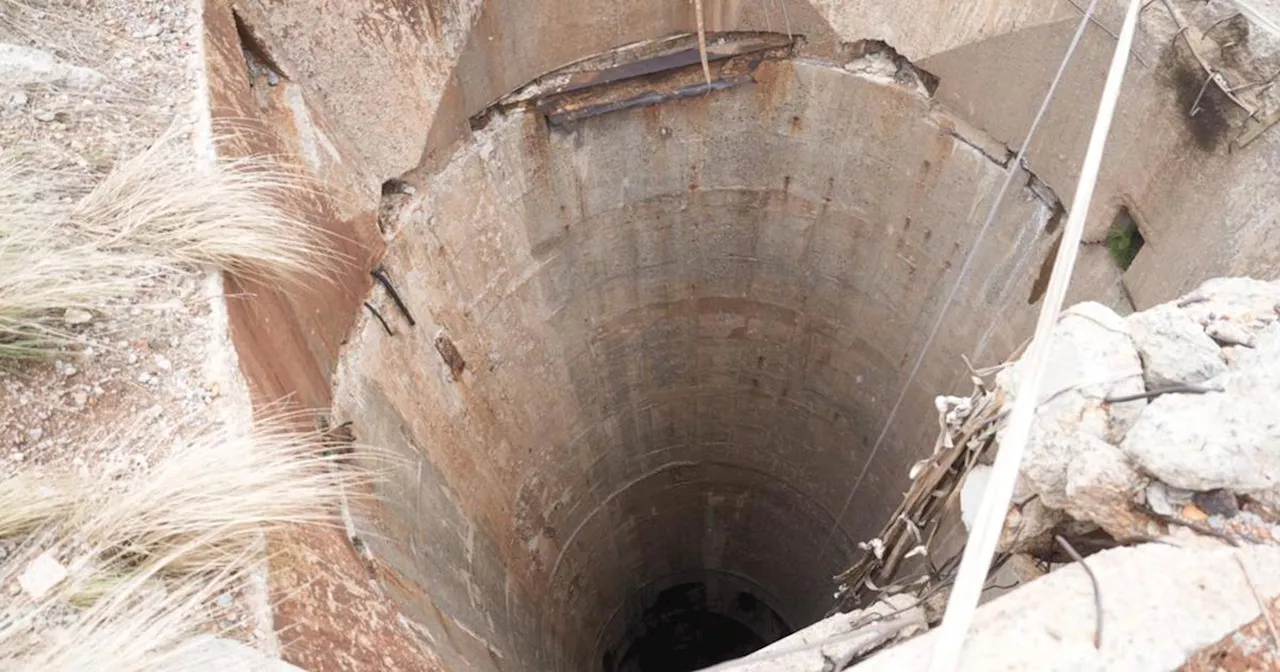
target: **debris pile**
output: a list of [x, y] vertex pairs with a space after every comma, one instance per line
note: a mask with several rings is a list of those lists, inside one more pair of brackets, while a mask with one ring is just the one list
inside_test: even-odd
[[[1280, 537], [1275, 515], [1280, 496], [1280, 397], [1280, 284], [1231, 277], [1209, 281], [1187, 297], [1121, 318], [1099, 304], [1085, 303], [1066, 310], [1057, 328], [1044, 388], [1000, 549], [1015, 553], [1047, 550], [1065, 527], [1095, 526], [1118, 542], [1146, 541], [1164, 535], [1166, 525], [1178, 525], [1234, 542], [1275, 543]], [[1016, 388], [1019, 364], [999, 373], [996, 384], [1007, 403]]]
[[[1098, 303], [1083, 303], [1064, 311], [1057, 326], [1032, 431], [990, 576], [1025, 582], [1109, 548], [1175, 539], [1213, 546], [1280, 545], [1280, 350], [1280, 283], [1238, 278], [1211, 279], [1186, 297], [1123, 318]], [[985, 370], [970, 369], [974, 389], [969, 397], [937, 397], [940, 431], [932, 455], [912, 466], [910, 489], [878, 537], [862, 543], [863, 557], [839, 577], [838, 609], [900, 603], [921, 609], [928, 625], [938, 622], [959, 560], [959, 545], [946, 534], [960, 524], [967, 530], [981, 498], [1024, 365], [1017, 361]]]

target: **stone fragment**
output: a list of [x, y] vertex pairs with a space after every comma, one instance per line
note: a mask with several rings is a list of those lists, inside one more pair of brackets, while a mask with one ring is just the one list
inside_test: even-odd
[[[1107, 396], [1144, 392], [1141, 361], [1127, 330], [1125, 320], [1103, 305], [1087, 301], [1063, 311], [1055, 332], [1031, 438], [1033, 444], [1055, 434], [1087, 433], [1108, 441], [1115, 441], [1125, 433], [1141, 412], [1144, 403], [1108, 404], [1102, 401]], [[997, 375], [997, 385], [1006, 395], [1007, 405], [1017, 394], [1024, 363], [1020, 361]]]
[[1205, 328], [1205, 334], [1221, 345], [1226, 346], [1237, 345], [1247, 347], [1254, 347], [1255, 341], [1254, 336], [1240, 324], [1224, 320], [1219, 320], [1209, 324]]
[[1194, 320], [1171, 303], [1129, 315], [1125, 321], [1141, 356], [1146, 384], [1149, 390], [1181, 385], [1194, 385], [1210, 379], [1228, 370], [1217, 345]]
[[70, 326], [76, 326], [90, 323], [93, 319], [93, 314], [86, 310], [78, 308], [67, 308], [63, 314], [63, 322]]
[[67, 577], [67, 569], [55, 559], [51, 551], [46, 551], [31, 562], [18, 579], [19, 584], [24, 592], [33, 600], [41, 600], [55, 587]]
[[1223, 319], [1251, 328], [1260, 327], [1277, 320], [1276, 306], [1280, 303], [1280, 281], [1264, 281], [1241, 277], [1210, 279], [1180, 302], [1183, 306], [1182, 310], [1198, 323], [1206, 327], [1212, 322]]
[[61, 62], [52, 54], [38, 49], [12, 44], [0, 43], [0, 82], [4, 82], [6, 86], [18, 87], [43, 84], [60, 86], [82, 90], [94, 88], [103, 81], [103, 76], [94, 70]]
[[1063, 496], [1066, 500], [1065, 509], [1075, 519], [1090, 521], [1102, 527], [1116, 538], [1132, 537], [1141, 530], [1142, 522], [1134, 514], [1129, 504], [1137, 499], [1145, 484], [1145, 480], [1116, 447], [1093, 437], [1085, 436], [1082, 448], [1068, 465]]
[[1166, 394], [1154, 400], [1147, 408], [1121, 444], [1122, 451], [1142, 470], [1170, 485], [1187, 490], [1202, 491], [1224, 488], [1241, 493], [1272, 489], [1280, 483], [1280, 423], [1280, 390], [1258, 391], [1258, 396], [1236, 393], [1229, 382], [1228, 391], [1203, 394]]
[[1146, 505], [1157, 514], [1168, 516], [1173, 516], [1192, 498], [1193, 492], [1171, 487], [1157, 480], [1152, 480], [1145, 489], [1145, 497]]

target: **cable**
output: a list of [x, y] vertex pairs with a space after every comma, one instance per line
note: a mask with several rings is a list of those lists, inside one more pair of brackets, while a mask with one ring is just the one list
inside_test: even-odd
[[888, 432], [937, 334], [949, 308], [952, 304], [969, 271], [973, 259], [995, 218], [1015, 175], [1023, 164], [1025, 155], [1037, 128], [1053, 97], [1069, 62], [1093, 14], [1097, 0], [1092, 0], [1085, 11], [1036, 114], [1024, 140], [1015, 157], [1008, 165], [1005, 178], [972, 245], [966, 254], [956, 278], [921, 349], [913, 363], [906, 380], [881, 429], [863, 466], [854, 481], [819, 551], [819, 558], [827, 550], [855, 494], [879, 451]]
[[957, 668], [965, 639], [970, 628], [991, 559], [997, 545], [1014, 487], [1022, 455], [1029, 436], [1038, 394], [1043, 381], [1053, 334], [1078, 253], [1086, 219], [1098, 176], [1107, 138], [1114, 115], [1135, 32], [1141, 0], [1130, 0], [1102, 94], [1087, 151], [1032, 342], [1023, 363], [1026, 368], [1018, 387], [1009, 419], [982, 501], [965, 547], [960, 566], [935, 642], [929, 669], [933, 672], [948, 672]]

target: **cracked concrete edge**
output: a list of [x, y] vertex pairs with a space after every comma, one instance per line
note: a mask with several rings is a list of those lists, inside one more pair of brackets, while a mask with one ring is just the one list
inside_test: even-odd
[[[220, 392], [213, 405], [213, 413], [217, 423], [246, 432], [251, 431], [253, 424], [253, 408], [248, 384], [241, 369], [240, 359], [232, 341], [223, 273], [217, 269], [208, 269], [203, 277], [203, 297], [209, 309], [209, 328], [204, 356], [203, 370], [206, 380], [216, 381]], [[195, 29], [190, 38], [193, 42], [189, 66], [193, 80], [192, 113], [194, 120], [192, 131], [192, 148], [200, 170], [216, 169], [218, 158], [215, 146], [206, 52], [207, 46], [203, 29]], [[273, 659], [279, 659], [281, 654], [280, 643], [274, 627], [274, 615], [269, 591], [267, 540], [264, 535], [254, 543], [257, 560], [249, 571], [244, 593], [252, 618], [251, 627], [257, 649]], [[204, 26], [205, 0], [191, 0], [190, 7], [196, 14], [194, 25]]]
[[[1085, 559], [1099, 582], [1102, 611], [1101, 649], [1095, 649], [1092, 642], [1097, 624], [1092, 586], [1083, 569], [1072, 563], [980, 607], [957, 669], [990, 671], [1097, 670], [1153, 671], [1174, 669], [1199, 651], [1259, 616], [1262, 610], [1234, 554], [1238, 554], [1264, 601], [1280, 593], [1280, 573], [1265, 570], [1280, 565], [1280, 548], [1265, 546], [1232, 548], [1196, 539], [1183, 546], [1155, 543], [1100, 552]], [[928, 633], [849, 668], [861, 672], [921, 669], [928, 664], [935, 635]]]

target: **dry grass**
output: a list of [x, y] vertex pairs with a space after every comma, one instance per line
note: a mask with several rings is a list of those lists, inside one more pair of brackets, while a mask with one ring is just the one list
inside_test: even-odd
[[[292, 430], [295, 418], [279, 415], [259, 421], [251, 435], [213, 428], [173, 451], [167, 459], [135, 482], [67, 482], [40, 490], [24, 479], [0, 483], [0, 501], [5, 507], [0, 529], [8, 541], [22, 544], [18, 553], [0, 567], [0, 585], [6, 590], [36, 557], [50, 550], [70, 573], [48, 596], [34, 603], [22, 594], [0, 612], [0, 670], [140, 670], [161, 668], [197, 631], [207, 631], [207, 606], [211, 599], [242, 581], [268, 532], [297, 524], [341, 525], [336, 502], [373, 474], [336, 461], [317, 434]], [[100, 440], [109, 443], [148, 441], [148, 437], [120, 435]]]
[[330, 237], [321, 229], [287, 212], [285, 204], [297, 204], [316, 195], [313, 187], [302, 176], [303, 172], [286, 165], [277, 157], [254, 157], [226, 162], [217, 170], [205, 172], [194, 168], [185, 136], [168, 133], [142, 154], [122, 164], [72, 210], [70, 221], [77, 231], [90, 237], [102, 250], [146, 254], [168, 262], [191, 266], [209, 266], [271, 282], [288, 283], [327, 275], [337, 259], [332, 251]]
[[288, 203], [314, 196], [314, 191], [296, 171], [267, 156], [234, 161], [209, 171], [198, 170], [184, 137], [168, 133], [141, 155], [120, 164], [96, 185], [91, 174], [41, 169], [32, 157], [0, 158], [0, 358], [38, 357], [70, 342], [60, 317], [67, 308], [92, 308], [134, 293], [140, 280], [162, 273], [184, 273], [212, 267], [277, 284], [298, 286], [311, 279], [328, 277], [338, 259], [329, 246], [333, 241], [322, 229], [288, 214]]

